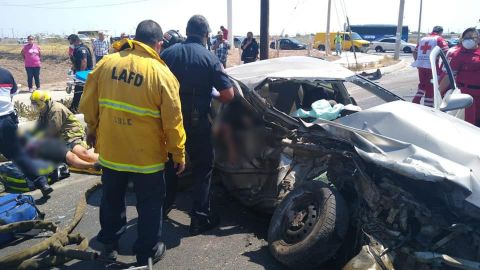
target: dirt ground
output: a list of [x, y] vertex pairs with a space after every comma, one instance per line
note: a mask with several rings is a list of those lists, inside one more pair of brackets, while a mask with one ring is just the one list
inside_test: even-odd
[[[52, 90], [57, 90], [57, 88], [65, 88], [67, 79], [67, 73], [71, 65], [69, 60], [65, 61], [45, 60], [42, 64], [40, 75], [41, 88]], [[0, 67], [5, 68], [11, 72], [16, 80], [17, 84], [21, 84], [20, 91], [28, 91], [27, 83], [27, 79], [23, 61], [16, 59], [10, 59], [0, 58]]]

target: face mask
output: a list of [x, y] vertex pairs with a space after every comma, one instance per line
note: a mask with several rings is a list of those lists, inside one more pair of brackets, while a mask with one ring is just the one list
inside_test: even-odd
[[462, 46], [466, 49], [471, 49], [475, 48], [476, 44], [478, 44], [474, 41], [476, 40], [470, 39], [466, 39], [462, 41]]

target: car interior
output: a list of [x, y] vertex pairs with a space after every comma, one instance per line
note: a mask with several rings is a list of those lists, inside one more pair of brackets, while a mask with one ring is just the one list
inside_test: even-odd
[[290, 116], [299, 109], [307, 110], [311, 110], [313, 102], [320, 100], [326, 100], [333, 104], [340, 104], [347, 105], [352, 103], [342, 81], [329, 81], [317, 80], [313, 81], [301, 80], [288, 80], [280, 79], [278, 80], [272, 80], [265, 84], [257, 91], [261, 97], [265, 98], [267, 102], [282, 112]]

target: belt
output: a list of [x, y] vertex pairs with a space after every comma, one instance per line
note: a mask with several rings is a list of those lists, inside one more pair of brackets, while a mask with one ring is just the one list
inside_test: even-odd
[[467, 87], [465, 88], [480, 90], [480, 85], [466, 85], [462, 83], [457, 83], [458, 86], [463, 87]]

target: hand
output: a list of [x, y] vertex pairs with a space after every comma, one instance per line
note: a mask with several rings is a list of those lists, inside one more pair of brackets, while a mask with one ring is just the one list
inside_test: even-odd
[[174, 168], [177, 170], [176, 175], [179, 175], [184, 172], [185, 168], [185, 163], [175, 163]]
[[95, 147], [96, 143], [96, 135], [92, 134], [88, 134], [86, 140], [87, 140], [87, 144], [91, 147]]

